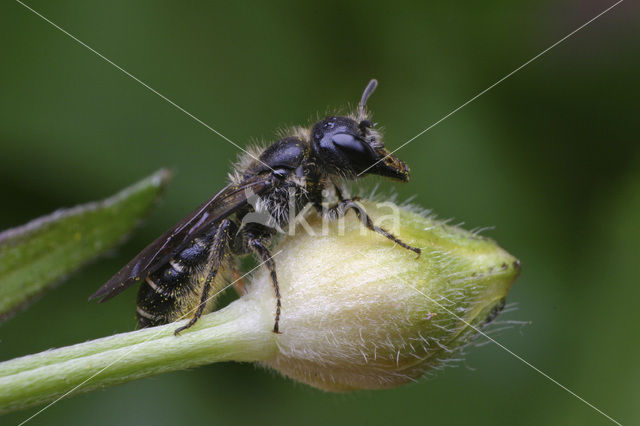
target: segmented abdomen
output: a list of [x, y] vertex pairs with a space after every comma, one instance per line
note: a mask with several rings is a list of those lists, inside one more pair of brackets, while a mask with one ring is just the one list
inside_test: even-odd
[[141, 284], [138, 292], [136, 314], [139, 328], [161, 325], [177, 320], [184, 310], [189, 308], [190, 301], [194, 301], [199, 294], [199, 284], [198, 275], [206, 263], [215, 229], [202, 238], [195, 238], [192, 243], [157, 271], [149, 275]]

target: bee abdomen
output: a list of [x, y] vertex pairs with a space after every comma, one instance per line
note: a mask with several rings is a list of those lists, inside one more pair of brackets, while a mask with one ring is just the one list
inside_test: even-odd
[[183, 310], [183, 302], [190, 294], [196, 290], [195, 280], [192, 278], [198, 265], [206, 262], [209, 246], [206, 242], [196, 238], [190, 246], [186, 248], [161, 268], [147, 277], [141, 284], [138, 294], [136, 314], [139, 328], [161, 325], [175, 321]]

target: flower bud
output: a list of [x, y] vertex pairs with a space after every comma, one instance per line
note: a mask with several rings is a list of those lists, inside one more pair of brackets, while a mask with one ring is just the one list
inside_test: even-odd
[[[320, 389], [335, 391], [390, 388], [417, 379], [427, 372], [440, 366], [477, 333], [477, 328], [494, 318], [504, 305], [505, 297], [519, 272], [519, 262], [491, 240], [389, 203], [364, 202], [364, 207], [376, 224], [390, 230], [404, 242], [423, 251], [420, 256], [365, 228], [352, 212], [347, 213], [344, 225], [337, 221], [327, 225], [314, 215], [306, 219], [314, 235], [304, 231], [284, 238], [274, 251], [282, 300], [281, 334], [274, 335], [278, 349], [263, 363], [283, 374]], [[242, 299], [248, 299], [264, 313], [264, 318], [273, 318], [275, 301], [268, 271], [262, 270], [255, 276], [248, 293]], [[389, 209], [397, 214], [396, 223], [390, 223]]]

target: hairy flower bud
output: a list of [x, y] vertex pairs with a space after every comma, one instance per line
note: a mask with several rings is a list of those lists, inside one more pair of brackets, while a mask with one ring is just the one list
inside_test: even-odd
[[[285, 375], [319, 388], [332, 391], [390, 388], [417, 379], [429, 370], [438, 367], [477, 332], [476, 328], [493, 319], [504, 305], [504, 299], [519, 271], [519, 262], [491, 240], [388, 203], [376, 206], [372, 201], [363, 204], [376, 223], [391, 230], [403, 241], [422, 250], [421, 256], [395, 245], [384, 237], [365, 229], [353, 213], [348, 214], [342, 232], [338, 221], [328, 225], [315, 217], [308, 218], [309, 227], [315, 235], [304, 232], [284, 238], [275, 250], [282, 301], [281, 334], [275, 336], [278, 349], [263, 363]], [[260, 307], [267, 319], [272, 318], [275, 305], [272, 286], [266, 269], [255, 276], [245, 300]], [[398, 212], [398, 223], [379, 223], [375, 218], [391, 218], [388, 208]]]

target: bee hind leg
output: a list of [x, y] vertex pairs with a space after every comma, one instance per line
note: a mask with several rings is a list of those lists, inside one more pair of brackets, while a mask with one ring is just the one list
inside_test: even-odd
[[181, 332], [189, 328], [195, 324], [202, 315], [209, 299], [209, 292], [213, 282], [218, 272], [219, 267], [223, 259], [231, 237], [234, 224], [231, 220], [225, 219], [220, 224], [215, 234], [207, 260], [207, 268], [208, 272], [202, 290], [199, 304], [194, 315], [187, 324], [176, 329], [174, 333], [176, 336]]
[[201, 300], [194, 315], [187, 324], [176, 329], [173, 333], [177, 336], [181, 332], [189, 328], [195, 324], [202, 315], [208, 301], [209, 300], [208, 295], [213, 281], [218, 271], [218, 268], [212, 268], [207, 276], [201, 295]]

